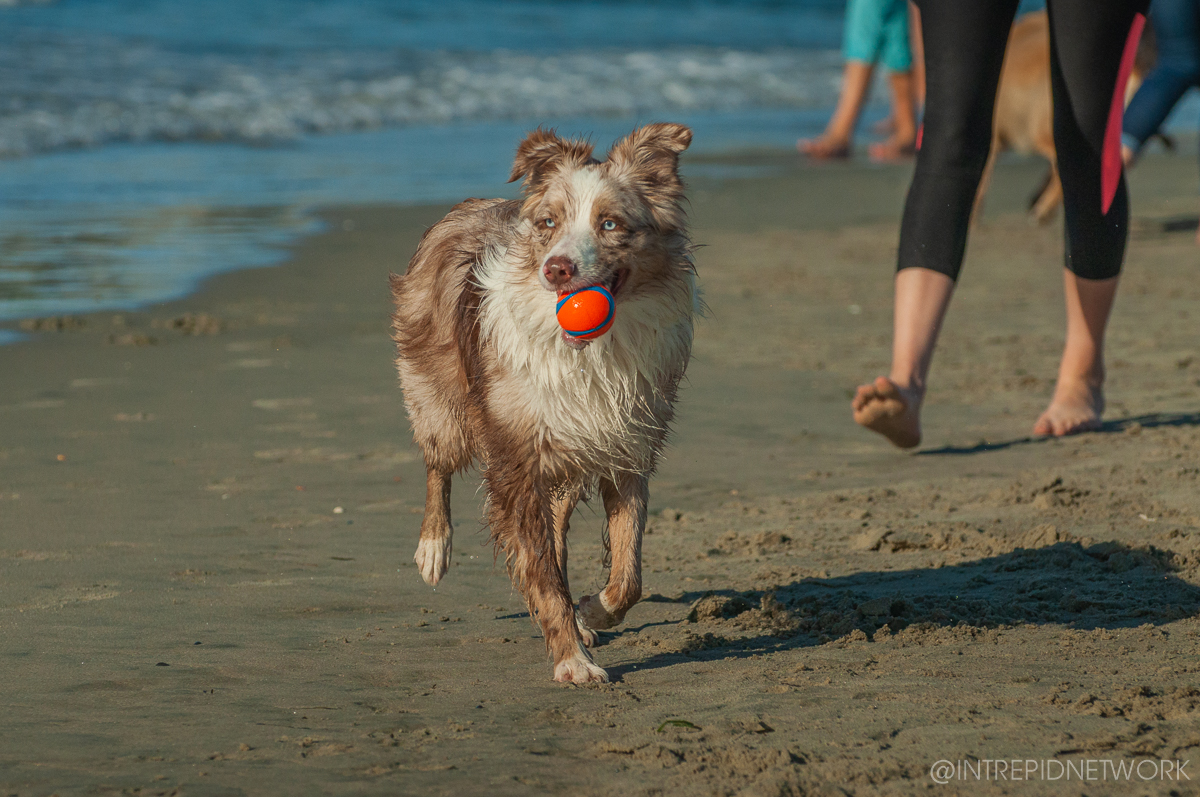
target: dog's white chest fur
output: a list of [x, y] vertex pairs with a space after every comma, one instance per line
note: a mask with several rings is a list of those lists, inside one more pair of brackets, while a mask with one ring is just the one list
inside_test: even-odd
[[477, 274], [483, 297], [480, 309], [481, 344], [495, 356], [498, 366], [490, 386], [489, 409], [498, 417], [530, 434], [537, 448], [574, 464], [610, 472], [651, 468], [671, 414], [669, 394], [685, 368], [691, 347], [694, 286], [689, 273], [674, 291], [657, 290], [646, 296], [632, 295], [619, 302], [612, 330], [579, 351], [563, 342], [555, 314], [555, 296], [522, 273], [529, 268], [502, 250], [487, 253]]

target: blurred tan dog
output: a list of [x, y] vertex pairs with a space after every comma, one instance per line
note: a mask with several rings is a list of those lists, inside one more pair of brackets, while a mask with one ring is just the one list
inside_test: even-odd
[[[1047, 223], [1053, 218], [1062, 199], [1062, 187], [1058, 172], [1053, 132], [1053, 116], [1050, 71], [1050, 34], [1047, 12], [1039, 11], [1023, 15], [1014, 24], [1009, 38], [995, 104], [991, 151], [978, 189], [972, 219], [978, 220], [998, 155], [1007, 150], [1025, 154], [1037, 153], [1049, 161], [1049, 169], [1042, 185], [1030, 200], [1030, 212], [1041, 225]], [[1126, 88], [1125, 102], [1128, 103], [1154, 64], [1155, 50], [1152, 31], [1148, 25], [1139, 44], [1133, 70]]]

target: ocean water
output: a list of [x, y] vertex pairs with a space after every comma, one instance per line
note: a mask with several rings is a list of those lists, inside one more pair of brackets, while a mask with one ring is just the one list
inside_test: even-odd
[[503, 195], [514, 146], [526, 131], [541, 123], [590, 137], [601, 147], [645, 120], [670, 119], [693, 125], [696, 151], [790, 146], [798, 135], [818, 131], [837, 96], [842, 5], [838, 0], [600, 2], [503, 0], [0, 0], [0, 320], [129, 308], [185, 295], [214, 273], [277, 262], [283, 246], [318, 228], [313, 209], [339, 203], [448, 201], [471, 194]]
[[827, 102], [840, 22], [837, 6], [807, 2], [525, 2], [509, 0], [332, 0], [81, 0], [8, 7], [0, 17], [0, 155], [12, 156], [120, 141], [219, 139], [270, 145], [310, 134], [449, 122], [770, 107], [801, 107]]
[[[187, 295], [212, 274], [280, 261], [288, 244], [320, 228], [314, 210], [332, 204], [451, 201], [470, 195], [513, 195], [505, 183], [515, 146], [525, 132], [540, 124], [590, 138], [601, 148], [646, 120], [675, 120], [693, 126], [695, 152], [791, 147], [797, 137], [819, 132], [836, 100], [841, 68], [838, 49], [845, 0], [140, 0], [0, 0], [0, 343], [13, 340], [15, 319], [132, 308]], [[886, 94], [877, 89], [864, 123], [886, 112]], [[1198, 102], [1183, 117], [1194, 130]]]

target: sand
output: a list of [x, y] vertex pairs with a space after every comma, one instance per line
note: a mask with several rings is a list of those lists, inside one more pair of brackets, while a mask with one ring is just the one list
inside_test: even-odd
[[[456, 481], [454, 566], [437, 590], [423, 584], [411, 560], [421, 516], [424, 472], [406, 425], [387, 335], [387, 272], [403, 268], [419, 236], [446, 208], [330, 208], [329, 230], [298, 245], [285, 265], [221, 276], [188, 299], [139, 312], [40, 322], [34, 341], [0, 348], [0, 653], [3, 657], [0, 776], [4, 794], [863, 795], [926, 791], [934, 761], [955, 762], [947, 794], [983, 789], [1014, 794], [1196, 793], [1200, 775], [1200, 352], [1194, 159], [1189, 155], [1149, 157], [1133, 175], [1135, 219], [1125, 280], [1110, 330], [1109, 418], [1100, 432], [1059, 440], [1031, 440], [1028, 430], [1050, 396], [1062, 332], [1061, 225], [1034, 227], [1018, 211], [1041, 174], [1037, 164], [1002, 165], [936, 354], [921, 449], [905, 454], [850, 422], [852, 388], [886, 368], [890, 338], [890, 281], [908, 167], [800, 166], [789, 156], [688, 161], [699, 271], [711, 313], [700, 325], [673, 446], [651, 488], [644, 599], [594, 653], [614, 682], [584, 689], [554, 684], [542, 642], [481, 531], [477, 477]], [[597, 512], [581, 507], [572, 527], [573, 586], [579, 595], [603, 585]], [[1092, 781], [1066, 780], [1057, 765], [1090, 761]], [[1027, 782], [995, 763], [999, 759], [1036, 762]], [[1113, 765], [1155, 761], [1121, 781]]]

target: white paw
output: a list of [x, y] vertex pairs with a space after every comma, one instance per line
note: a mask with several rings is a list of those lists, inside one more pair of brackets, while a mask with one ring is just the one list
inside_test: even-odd
[[576, 624], [582, 639], [584, 645], [589, 648], [596, 647], [599, 643], [599, 636], [597, 632], [587, 626], [576, 610], [575, 616]]
[[449, 566], [452, 548], [452, 540], [448, 537], [444, 539], [428, 538], [422, 538], [419, 542], [414, 559], [425, 582], [435, 587], [447, 571]]
[[592, 629], [606, 629], [611, 628], [619, 622], [604, 606], [601, 595], [585, 596], [580, 599], [577, 612], [577, 617], [582, 619], [582, 625]]
[[564, 683], [583, 684], [595, 682], [604, 683], [608, 682], [608, 677], [606, 671], [593, 663], [587, 653], [581, 649], [576, 654], [565, 659], [556, 665], [554, 673], [554, 681]]

